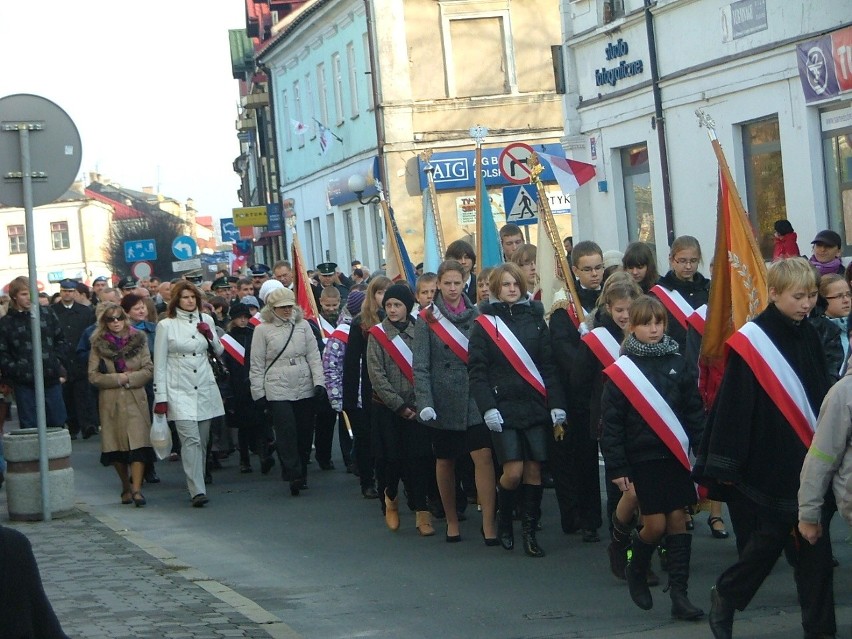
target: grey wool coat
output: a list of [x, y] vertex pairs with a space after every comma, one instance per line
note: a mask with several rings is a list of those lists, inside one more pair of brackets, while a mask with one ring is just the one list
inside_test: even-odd
[[435, 318], [446, 317], [468, 338], [479, 310], [464, 297], [465, 308], [460, 315], [449, 314], [439, 292], [431, 305], [421, 311], [414, 329], [413, 366], [417, 412], [427, 407], [433, 407], [438, 419], [425, 422], [428, 426], [442, 430], [465, 431], [469, 427], [483, 421], [469, 390], [469, 379], [467, 366], [434, 331], [429, 325]]
[[[394, 412], [399, 413], [406, 408], [415, 409], [414, 392], [413, 386], [403, 374], [389, 353], [370, 335], [368, 339], [367, 350], [367, 369], [373, 389], [373, 401], [378, 401]], [[386, 318], [382, 323], [386, 331], [388, 339], [392, 340], [399, 335], [411, 349], [413, 341], [414, 326], [410, 322], [402, 333]]]

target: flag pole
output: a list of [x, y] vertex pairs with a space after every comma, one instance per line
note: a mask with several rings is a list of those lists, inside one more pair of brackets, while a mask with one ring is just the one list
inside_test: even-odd
[[482, 187], [482, 175], [481, 171], [482, 149], [482, 142], [489, 132], [486, 127], [479, 125], [474, 125], [469, 131], [470, 135], [473, 139], [475, 143], [475, 160], [474, 164], [475, 182], [476, 218], [476, 265], [481, 271], [482, 267], [483, 250]]
[[538, 193], [539, 205], [539, 217], [544, 223], [548, 238], [552, 246], [563, 275], [563, 281], [569, 294], [579, 322], [584, 322], [584, 312], [582, 304], [578, 303], [579, 298], [574, 282], [573, 274], [567, 260], [564, 247], [557, 228], [545, 189], [541, 179], [541, 174], [544, 168], [534, 151], [527, 163], [531, 170], [531, 180], [535, 185]]
[[[319, 317], [319, 312], [316, 304], [316, 300], [311, 290], [305, 262], [294, 224], [292, 228], [292, 250], [295, 260], [298, 264], [299, 273], [298, 274], [300, 282], [307, 287], [307, 301], [315, 317]], [[293, 291], [298, 294], [300, 291]]]
[[433, 216], [436, 224], [438, 248], [442, 259], [445, 254], [446, 247], [440, 215], [436, 189], [434, 181], [434, 168], [430, 161], [433, 151], [429, 149], [420, 154], [421, 159], [424, 163], [424, 172], [426, 173], [429, 195], [432, 206]]
[[379, 196], [380, 206], [382, 210], [385, 223], [385, 231], [388, 242], [392, 250], [393, 257], [396, 261], [398, 265], [398, 271], [402, 279], [406, 279], [406, 272], [398, 243], [396, 237], [397, 237], [394, 220], [392, 220], [389, 206], [386, 199], [382, 183], [376, 180], [375, 184]]

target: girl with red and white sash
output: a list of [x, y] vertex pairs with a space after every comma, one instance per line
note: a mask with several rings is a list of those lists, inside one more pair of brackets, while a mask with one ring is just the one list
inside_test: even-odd
[[479, 311], [464, 294], [464, 269], [458, 261], [448, 259], [439, 266], [437, 278], [438, 291], [430, 305], [422, 308], [414, 329], [413, 362], [416, 401], [420, 419], [428, 426], [436, 459], [437, 483], [446, 518], [446, 542], [461, 541], [456, 503], [456, 460], [469, 455], [473, 462], [477, 492], [482, 510], [482, 535], [487, 546], [498, 545], [494, 519], [496, 493], [490, 434], [469, 391], [468, 370], [468, 339]]
[[831, 384], [820, 338], [807, 318], [817, 299], [816, 273], [804, 258], [788, 258], [769, 265], [767, 282], [770, 302], [765, 310], [728, 339], [729, 353], [719, 392], [709, 415], [695, 465], [694, 476], [728, 504], [740, 558], [720, 575], [711, 593], [710, 625], [716, 637], [731, 637], [735, 609], [744, 611], [785, 548], [796, 558], [795, 576], [805, 637], [835, 636], [831, 543], [825, 534], [811, 546], [796, 530], [800, 473], [813, 436], [816, 415]]
[[520, 485], [524, 551], [528, 556], [541, 557], [545, 554], [535, 539], [536, 528], [541, 515], [541, 464], [547, 457], [547, 439], [553, 436], [551, 427], [565, 423], [565, 402], [551, 357], [549, 334], [541, 303], [532, 301], [527, 296], [526, 278], [516, 264], [501, 264], [490, 275], [490, 301], [481, 303], [479, 309], [481, 314], [470, 334], [468, 367], [471, 393], [487, 426], [492, 432], [492, 440], [498, 460], [502, 465], [502, 474], [498, 483], [499, 514], [497, 536], [505, 550], [513, 550], [512, 513]]
[[427, 427], [417, 421], [411, 348], [414, 340], [414, 323], [410, 315], [415, 302], [411, 289], [404, 283], [398, 283], [386, 289], [383, 300], [385, 319], [370, 330], [367, 348], [367, 366], [373, 390], [371, 414], [376, 455], [384, 462], [385, 482], [384, 495], [386, 524], [391, 531], [399, 530], [398, 488], [401, 480], [407, 477], [406, 489], [416, 511], [416, 527], [421, 537], [434, 535], [427, 499], [427, 493], [432, 462], [431, 443]]
[[[562, 520], [581, 530], [584, 542], [599, 541], [597, 530], [602, 525], [598, 453], [601, 423], [601, 399], [605, 377], [602, 371], [617, 360], [629, 321], [629, 311], [633, 301], [642, 295], [642, 291], [629, 274], [622, 271], [612, 274], [605, 283], [595, 309], [586, 317], [587, 332], [581, 340], [571, 373], [571, 383], [566, 392], [572, 427], [568, 431], [565, 438], [574, 438], [576, 442], [573, 447], [577, 451], [573, 464], [564, 464], [570, 476], [571, 493], [563, 498], [558, 482], [556, 489]], [[638, 507], [633, 490], [623, 494], [612, 482], [607, 482], [607, 515], [612, 541], [608, 549], [612, 571], [617, 578], [623, 579], [632, 527], [628, 523], [633, 517], [621, 522], [614, 515], [619, 499], [633, 499], [632, 510]]]
[[[657, 298], [642, 296], [633, 302], [629, 311], [628, 334], [622, 346], [622, 357], [604, 371], [609, 379], [604, 387], [601, 401], [603, 430], [600, 442], [605, 461], [607, 478], [624, 492], [634, 488], [643, 517], [643, 528], [634, 538], [631, 546], [632, 556], [625, 570], [631, 598], [642, 609], [649, 610], [654, 604], [646, 581], [651, 555], [664, 536], [667, 553], [672, 617], [684, 620], [695, 620], [703, 616], [704, 612], [689, 601], [687, 593], [692, 536], [686, 530], [685, 506], [696, 502], [696, 491], [690, 476], [688, 448], [697, 444], [702, 431], [704, 412], [693, 369], [678, 352], [678, 345], [665, 333], [667, 317], [665, 307]], [[617, 506], [616, 516], [621, 523], [632, 520], [634, 505], [627, 500]]]

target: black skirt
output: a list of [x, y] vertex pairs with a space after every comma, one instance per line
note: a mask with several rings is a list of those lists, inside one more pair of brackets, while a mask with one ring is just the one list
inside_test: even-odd
[[435, 457], [439, 459], [455, 459], [465, 456], [474, 451], [482, 449], [491, 449], [491, 441], [490, 432], [484, 424], [480, 423], [469, 427], [463, 431], [447, 430], [430, 427], [429, 430]]
[[631, 474], [630, 478], [634, 485], [639, 503], [640, 509], [643, 514], [665, 514], [676, 511], [697, 503], [697, 495], [695, 487], [689, 473], [680, 462], [674, 459], [668, 459], [635, 463], [631, 467]]
[[549, 426], [542, 425], [523, 429], [504, 428], [500, 433], [492, 432], [491, 436], [495, 453], [500, 464], [513, 461], [533, 461], [542, 462], [547, 460], [547, 437], [552, 436]]

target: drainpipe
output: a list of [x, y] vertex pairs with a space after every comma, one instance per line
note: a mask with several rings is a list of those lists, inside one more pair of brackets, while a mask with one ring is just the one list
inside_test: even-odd
[[665, 131], [665, 119], [662, 106], [661, 91], [659, 83], [659, 73], [657, 61], [655, 34], [651, 8], [657, 3], [650, 0], [644, 0], [644, 11], [649, 53], [649, 61], [651, 70], [652, 86], [655, 114], [651, 125], [656, 129], [660, 156], [660, 165], [662, 176], [664, 209], [665, 215], [667, 244], [671, 246], [675, 238], [674, 230], [668, 158]]

